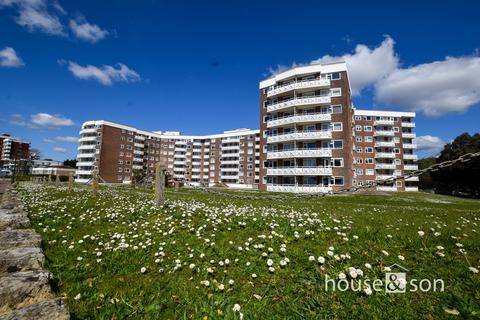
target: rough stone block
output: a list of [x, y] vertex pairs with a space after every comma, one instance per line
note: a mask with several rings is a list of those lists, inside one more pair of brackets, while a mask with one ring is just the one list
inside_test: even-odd
[[41, 239], [40, 235], [33, 230], [29, 229], [21, 229], [19, 230], [8, 230], [0, 232], [0, 250], [8, 249], [18, 247], [41, 247]]
[[11, 273], [20, 271], [35, 270], [41, 270], [42, 266], [44, 262], [45, 258], [41, 249], [39, 248], [11, 248], [13, 249], [0, 250], [0, 274]]

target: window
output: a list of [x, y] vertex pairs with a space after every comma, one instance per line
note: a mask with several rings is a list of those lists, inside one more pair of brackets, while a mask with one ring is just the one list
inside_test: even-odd
[[336, 149], [343, 149], [343, 140], [333, 140], [331, 143], [331, 148]]
[[399, 127], [393, 127], [393, 131], [395, 132], [399, 132]]
[[369, 147], [366, 147], [365, 150], [366, 153], [373, 153], [373, 148]]
[[374, 175], [374, 170], [372, 169], [366, 169], [365, 171], [365, 175]]
[[394, 162], [396, 165], [400, 165], [401, 164], [401, 160], [399, 159], [395, 159]]
[[331, 166], [336, 167], [343, 167], [344, 165], [344, 159], [342, 158], [335, 158], [331, 159]]
[[396, 186], [398, 187], [402, 187], [402, 181], [396, 181]]
[[357, 175], [363, 175], [363, 169], [357, 169], [356, 172]]
[[373, 131], [372, 130], [372, 126], [364, 126], [364, 131], [369, 132]]
[[362, 117], [360, 116], [355, 116], [355, 120], [358, 121], [362, 120]]
[[362, 153], [363, 151], [362, 147], [356, 147], [356, 150], [354, 150], [358, 153]]
[[370, 116], [365, 116], [362, 118], [366, 121], [371, 121], [372, 119], [372, 117]]
[[363, 140], [362, 136], [357, 136], [356, 138], [356, 142], [362, 142]]
[[331, 185], [343, 186], [344, 184], [344, 177], [342, 176], [338, 177], [331, 177], [330, 182]]
[[373, 137], [371, 136], [365, 136], [364, 139], [365, 142], [373, 142]]
[[120, 173], [123, 172], [123, 168], [119, 167], [117, 171]]
[[393, 151], [395, 154], [399, 154], [400, 153], [400, 149], [398, 148], [394, 148]]
[[336, 123], [332, 123], [332, 131], [342, 131], [343, 129], [342, 123], [340, 122], [334, 122]]
[[366, 158], [365, 161], [366, 164], [373, 164], [374, 162], [373, 163], [373, 158]]
[[341, 73], [339, 72], [335, 72], [330, 74], [330, 79], [333, 80], [340, 80], [341, 78]]
[[355, 131], [362, 131], [362, 126], [358, 125], [355, 126]]
[[342, 113], [342, 105], [332, 105], [332, 113], [335, 114]]
[[341, 88], [332, 88], [331, 87], [330, 92], [331, 97], [338, 97], [342, 95], [342, 93]]
[[356, 160], [356, 164], [362, 164], [363, 162], [363, 158], [357, 158]]
[[123, 160], [118, 160], [118, 164], [122, 165], [123, 164]]

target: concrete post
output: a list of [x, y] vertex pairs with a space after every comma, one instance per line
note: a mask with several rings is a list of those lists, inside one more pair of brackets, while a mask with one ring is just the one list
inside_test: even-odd
[[58, 173], [55, 178], [55, 182], [57, 186], [58, 185], [60, 184], [60, 179]]
[[92, 190], [95, 195], [97, 194], [98, 190], [98, 178], [96, 173], [93, 174], [92, 185]]
[[155, 205], [160, 208], [163, 208], [165, 200], [164, 190], [165, 186], [165, 174], [163, 170], [162, 169], [161, 164], [159, 161], [156, 165], [155, 178]]

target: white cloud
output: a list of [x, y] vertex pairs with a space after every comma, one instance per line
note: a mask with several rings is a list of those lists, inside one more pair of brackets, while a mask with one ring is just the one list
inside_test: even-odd
[[24, 62], [21, 58], [17, 56], [16, 52], [13, 48], [9, 47], [6, 47], [2, 50], [0, 50], [0, 67], [19, 67], [24, 66]]
[[55, 139], [58, 141], [66, 142], [77, 143], [78, 141], [78, 137], [66, 136], [57, 136]]
[[[77, 62], [68, 61], [68, 69], [76, 78], [84, 80], [93, 79], [104, 85], [111, 85], [115, 82], [126, 82], [126, 83], [139, 81], [141, 78], [139, 74], [122, 63], [118, 63], [116, 67], [108, 65], [104, 65], [100, 67], [94, 66], [92, 65], [82, 66], [76, 63]], [[62, 64], [66, 62], [62, 60], [58, 62]]]
[[429, 135], [426, 135], [422, 136], [418, 136], [415, 141], [416, 145], [417, 143], [417, 148], [419, 152], [434, 154], [436, 154], [443, 150], [444, 146], [446, 143], [440, 137]]
[[76, 19], [71, 19], [69, 23], [70, 28], [75, 36], [80, 39], [88, 42], [95, 43], [105, 38], [109, 33], [108, 31], [102, 29], [95, 24], [91, 24], [86, 21], [84, 17], [79, 17]]
[[74, 125], [74, 123], [71, 119], [65, 118], [55, 115], [51, 115], [47, 113], [36, 113], [38, 114], [31, 115], [31, 123], [38, 126], [43, 127], [53, 127], [70, 126]]
[[311, 62], [312, 63], [331, 63], [341, 61], [345, 61], [348, 69], [350, 82], [352, 90], [352, 95], [359, 95], [362, 90], [367, 87], [372, 85], [387, 76], [398, 68], [399, 60], [394, 50], [394, 40], [387, 35], [383, 42], [378, 46], [372, 49], [363, 44], [358, 44], [355, 49], [354, 53], [345, 54], [340, 56], [335, 56], [325, 55]]
[[39, 31], [53, 35], [65, 35], [64, 29], [59, 17], [59, 14], [64, 14], [65, 12], [57, 2], [50, 2], [46, 0], [0, 0], [0, 9], [2, 6], [9, 7], [13, 7], [18, 11], [18, 15], [15, 19], [18, 24], [30, 31]]
[[27, 121], [26, 121], [24, 117], [20, 114], [11, 114], [9, 118], [9, 123], [14, 125], [26, 127], [30, 127], [32, 125]]
[[398, 106], [411, 110], [424, 112], [428, 116], [439, 116], [451, 112], [464, 112], [470, 107], [480, 102], [480, 57], [448, 57], [444, 60], [418, 65], [404, 69], [398, 69], [387, 77], [376, 84], [375, 89], [376, 100], [387, 105]]
[[58, 147], [54, 147], [52, 150], [57, 153], [66, 153], [67, 151], [67, 149], [66, 148]]
[[46, 138], [45, 139], [44, 137], [43, 142], [50, 143], [55, 143], [55, 140]]

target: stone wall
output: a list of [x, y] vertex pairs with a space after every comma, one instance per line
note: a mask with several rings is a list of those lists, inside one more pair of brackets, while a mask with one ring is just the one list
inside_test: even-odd
[[41, 247], [42, 243], [40, 235], [33, 230], [28, 228], [30, 222], [19, 201], [17, 191], [10, 185], [9, 181], [0, 179], [0, 310], [0, 320], [33, 319], [37, 320], [48, 319], [70, 319], [70, 314], [62, 299], [56, 297], [52, 290], [50, 283], [53, 276], [49, 271], [42, 269], [45, 258]]

